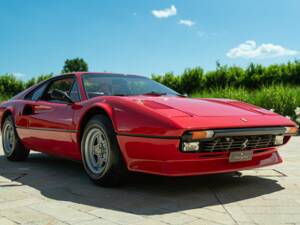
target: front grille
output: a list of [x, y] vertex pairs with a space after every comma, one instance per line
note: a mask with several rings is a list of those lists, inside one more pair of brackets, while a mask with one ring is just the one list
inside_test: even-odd
[[212, 140], [200, 142], [201, 150], [203, 152], [219, 152], [239, 150], [248, 150], [264, 148], [275, 146], [274, 141], [275, 143], [275, 135], [254, 135], [256, 136], [252, 136], [222, 137], [218, 137]]

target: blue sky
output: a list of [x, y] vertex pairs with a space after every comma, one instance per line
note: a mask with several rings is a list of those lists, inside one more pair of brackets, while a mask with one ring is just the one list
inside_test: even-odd
[[24, 79], [44, 73], [59, 73], [66, 58], [82, 57], [88, 62], [90, 71], [106, 71], [139, 74], [148, 76], [152, 73], [161, 73], [172, 71], [178, 74], [188, 67], [200, 66], [207, 70], [214, 70], [217, 59], [223, 64], [246, 66], [251, 62], [260, 63], [266, 65], [273, 63], [282, 63], [299, 58], [300, 46], [300, 31], [299, 27], [300, 15], [300, 0], [244, 0], [228, 0], [224, 1], [216, 0], [130, 0], [47, 0], [2, 0], [0, 8], [0, 74], [11, 72]]

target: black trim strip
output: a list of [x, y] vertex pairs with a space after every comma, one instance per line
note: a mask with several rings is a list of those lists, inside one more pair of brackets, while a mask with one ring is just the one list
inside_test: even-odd
[[44, 128], [32, 127], [28, 127], [16, 126], [17, 129], [23, 129], [36, 130], [45, 131], [60, 132], [75, 133], [79, 132], [76, 130], [68, 130], [64, 129], [48, 128]]
[[136, 137], [149, 138], [164, 139], [180, 139], [180, 137], [174, 136], [161, 136], [149, 135], [137, 134], [121, 133], [117, 133], [118, 136], [123, 136]]
[[226, 129], [219, 129], [214, 130], [215, 134], [214, 137], [234, 136], [243, 136], [262, 135], [269, 135], [267, 134], [274, 135], [284, 135], [285, 133], [285, 128], [283, 127], [263, 127], [261, 128], [244, 128]]

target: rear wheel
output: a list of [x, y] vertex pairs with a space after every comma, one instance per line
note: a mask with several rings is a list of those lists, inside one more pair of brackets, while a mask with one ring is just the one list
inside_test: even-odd
[[6, 158], [12, 161], [21, 161], [26, 160], [29, 154], [29, 150], [25, 148], [18, 136], [16, 130], [13, 119], [10, 115], [5, 120], [2, 131], [2, 142], [3, 148]]
[[85, 170], [90, 178], [93, 182], [102, 186], [114, 186], [119, 184], [123, 181], [125, 176], [127, 173], [127, 169], [123, 160], [118, 144], [112, 125], [109, 119], [102, 115], [96, 115], [90, 119], [86, 126], [84, 130], [83, 136], [81, 144], [81, 152], [84, 166]]

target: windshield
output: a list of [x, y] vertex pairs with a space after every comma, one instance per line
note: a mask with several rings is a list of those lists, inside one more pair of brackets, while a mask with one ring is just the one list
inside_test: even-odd
[[84, 87], [88, 98], [91, 98], [99, 96], [118, 96], [141, 95], [179, 95], [178, 93], [171, 89], [167, 87], [148, 78], [133, 75], [103, 74], [86, 74], [82, 76], [82, 78]]

